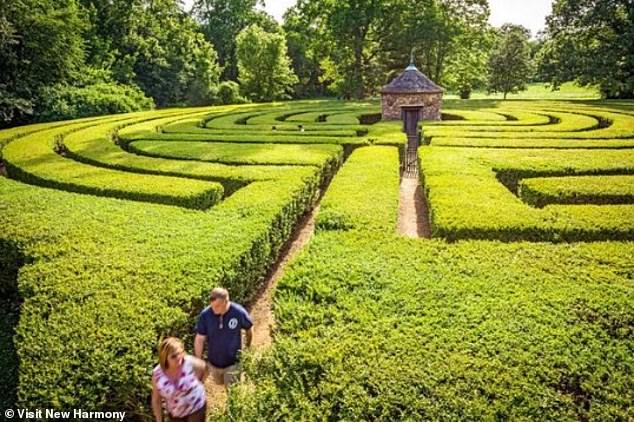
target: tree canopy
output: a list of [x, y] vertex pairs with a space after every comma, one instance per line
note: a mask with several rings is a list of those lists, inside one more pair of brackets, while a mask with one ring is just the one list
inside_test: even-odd
[[505, 100], [508, 93], [515, 93], [526, 88], [526, 84], [532, 75], [531, 50], [529, 42], [530, 34], [529, 30], [519, 25], [505, 24], [500, 30], [494, 47], [489, 59], [489, 73], [488, 90], [491, 92], [502, 92]]
[[540, 62], [541, 73], [556, 86], [568, 80], [575, 80], [583, 85], [598, 85], [604, 95], [609, 98], [634, 98], [634, 3], [630, 0], [555, 0], [552, 13], [548, 18], [544, 44], [538, 55]]
[[406, 66], [412, 47], [416, 48], [416, 64], [432, 79], [442, 83], [446, 73], [446, 67], [451, 59], [464, 52], [463, 43], [470, 42], [478, 57], [482, 56], [486, 46], [482, 39], [487, 37], [489, 8], [486, 0], [423, 0], [416, 2], [401, 0], [301, 0], [285, 15], [285, 27], [290, 40], [303, 40], [303, 47], [291, 50], [294, 66], [299, 75], [304, 75], [314, 84], [315, 74], [321, 83], [339, 96], [360, 98], [377, 93], [379, 88]]
[[583, 85], [598, 85], [606, 98], [634, 98], [634, 8], [631, 0], [555, 0], [544, 31], [534, 40], [515, 24], [493, 29], [489, 23], [489, 0], [298, 0], [286, 13], [281, 25], [261, 9], [265, 0], [193, 0], [191, 10], [185, 10], [183, 0], [0, 0], [0, 126], [53, 118], [70, 118], [107, 109], [118, 110], [177, 105], [201, 105], [245, 100], [240, 93], [257, 102], [288, 96], [299, 98], [322, 96], [361, 98], [377, 95], [381, 87], [401, 72], [407, 64], [413, 48], [417, 67], [442, 87], [468, 99], [472, 90], [486, 88], [506, 94], [521, 89], [527, 81], [549, 82], [556, 89], [561, 83], [574, 80]]
[[298, 79], [290, 67], [290, 60], [287, 55], [286, 40], [282, 32], [268, 33], [257, 25], [253, 24], [241, 31], [236, 38], [237, 44], [238, 70], [240, 83], [246, 96], [257, 101], [270, 101], [289, 97], [287, 94]]

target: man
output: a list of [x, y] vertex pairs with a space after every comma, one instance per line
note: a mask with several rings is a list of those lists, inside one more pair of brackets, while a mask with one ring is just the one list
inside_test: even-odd
[[222, 384], [226, 387], [238, 381], [240, 375], [238, 363], [239, 357], [242, 347], [242, 341], [241, 330], [246, 330], [246, 348], [250, 347], [253, 334], [253, 325], [250, 315], [241, 305], [231, 302], [228, 291], [223, 288], [214, 288], [210, 294], [210, 305], [200, 313], [195, 329], [196, 333], [194, 345], [194, 356], [202, 358], [204, 344], [207, 343], [207, 359], [211, 366], [211, 374], [216, 384]]

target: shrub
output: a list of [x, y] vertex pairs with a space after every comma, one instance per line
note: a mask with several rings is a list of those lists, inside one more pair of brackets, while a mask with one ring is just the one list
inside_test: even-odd
[[566, 245], [464, 241], [454, 244], [436, 241], [409, 240], [374, 231], [319, 231], [308, 248], [286, 271], [275, 290], [276, 338], [271, 351], [261, 359], [248, 359], [244, 364], [249, 382], [232, 389], [225, 420], [363, 420], [384, 421], [407, 420], [617, 420], [630, 418], [634, 394], [632, 374], [634, 338], [634, 291], [631, 283], [633, 244], [615, 242]]
[[217, 94], [218, 99], [220, 103], [224, 105], [231, 104], [242, 104], [247, 101], [240, 95], [240, 87], [237, 82], [231, 81], [224, 81], [219, 84]]
[[546, 178], [536, 178], [524, 179], [519, 183], [518, 194], [524, 201], [534, 206], [541, 207], [551, 204], [634, 204], [634, 176], [605, 175], [603, 176], [577, 176]]
[[316, 229], [321, 230], [348, 230], [352, 229], [390, 231], [396, 230], [396, 219], [398, 211], [399, 191], [399, 154], [397, 148], [385, 146], [360, 147], [353, 152], [333, 180], [321, 203], [320, 211], [316, 221]]
[[195, 316], [204, 305], [207, 292], [214, 285], [225, 285], [237, 301], [247, 301], [257, 292], [260, 282], [300, 218], [315, 200], [323, 170], [309, 165], [302, 174], [288, 174], [283, 178], [252, 183], [207, 212], [88, 196], [39, 188], [0, 177], [0, 203], [9, 207], [0, 214], [3, 238], [15, 241], [28, 257], [30, 263], [21, 270], [18, 286], [24, 299], [16, 337], [21, 382], [18, 387], [18, 404], [31, 407], [90, 407], [102, 410], [127, 410], [131, 416], [149, 416], [148, 401], [150, 372], [155, 360], [155, 344], [162, 335], [173, 334], [187, 338], [194, 324]]
[[39, 94], [38, 106], [35, 113], [36, 119], [42, 121], [76, 119], [74, 118], [147, 110], [152, 109], [154, 105], [153, 100], [145, 96], [143, 92], [137, 87], [112, 83], [100, 83], [83, 87], [74, 87], [63, 85], [58, 85], [43, 88]]
[[161, 141], [134, 141], [129, 144], [129, 150], [136, 154], [162, 158], [171, 158], [238, 165], [242, 164], [255, 165], [322, 165], [327, 159], [341, 159], [342, 153], [342, 147], [338, 145], [325, 145], [314, 144], [301, 145], [228, 143], [194, 142], [185, 140], [181, 142]]
[[[117, 149], [105, 136], [109, 131], [126, 120], [120, 117], [110, 118], [109, 122], [94, 126], [98, 132], [97, 139], [89, 136], [92, 127], [91, 123], [75, 123], [27, 135], [15, 140], [3, 148], [3, 159], [10, 177], [38, 185], [97, 195], [174, 205], [192, 208], [205, 209], [220, 201], [223, 195], [223, 187], [218, 183], [196, 180], [180, 179], [164, 176], [154, 177], [88, 166], [58, 155], [53, 151], [55, 140], [63, 140], [67, 136], [80, 134], [97, 143], [108, 144]], [[128, 123], [143, 119], [128, 117]], [[72, 151], [64, 144], [66, 154], [72, 155]], [[152, 112], [144, 118], [152, 118]]]
[[453, 240], [469, 238], [496, 239], [508, 241], [526, 240], [545, 241], [579, 241], [619, 239], [626, 240], [634, 239], [634, 207], [627, 205], [559, 205], [536, 209], [522, 202], [516, 195], [517, 181], [529, 177], [595, 175], [616, 174], [634, 174], [634, 156], [626, 151], [606, 150], [598, 154], [590, 150], [527, 150], [431, 147], [420, 148], [419, 153], [422, 164], [421, 178], [428, 201], [433, 235]]

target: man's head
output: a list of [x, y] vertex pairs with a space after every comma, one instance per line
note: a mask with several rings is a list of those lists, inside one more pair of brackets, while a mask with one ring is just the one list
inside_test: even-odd
[[210, 294], [210, 306], [214, 314], [224, 314], [228, 309], [230, 302], [229, 294], [227, 289], [221, 288], [214, 288]]

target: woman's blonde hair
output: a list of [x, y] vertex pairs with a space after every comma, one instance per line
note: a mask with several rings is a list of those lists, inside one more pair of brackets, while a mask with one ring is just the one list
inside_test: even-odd
[[184, 352], [184, 347], [182, 342], [180, 339], [173, 337], [167, 337], [160, 342], [159, 349], [159, 362], [161, 369], [165, 370], [169, 368], [168, 357], [173, 354]]

